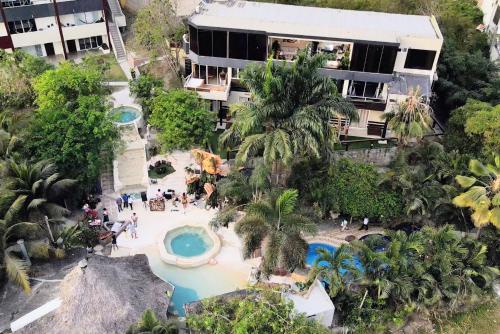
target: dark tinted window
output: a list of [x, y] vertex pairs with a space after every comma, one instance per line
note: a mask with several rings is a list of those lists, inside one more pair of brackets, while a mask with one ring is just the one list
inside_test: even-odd
[[344, 80], [336, 80], [337, 92], [338, 90], [339, 94], [342, 94], [344, 84]]
[[264, 61], [266, 58], [267, 51], [266, 49], [267, 39], [266, 35], [260, 34], [248, 34], [248, 60], [255, 60]]
[[212, 31], [199, 29], [198, 33], [199, 55], [206, 56], [212, 56]]
[[383, 49], [379, 72], [389, 74], [393, 73], [394, 66], [398, 50], [398, 47], [394, 46], [384, 46]]
[[367, 54], [364, 71], [369, 72], [378, 73], [379, 71], [380, 60], [382, 55], [383, 46], [379, 45], [369, 45], [368, 49]]
[[405, 63], [405, 68], [416, 69], [428, 70], [432, 69], [436, 53], [436, 51], [423, 50], [413, 49], [409, 49], [407, 55]]
[[199, 50], [198, 45], [198, 31], [195, 27], [191, 26], [189, 26], [190, 50], [196, 54], [198, 54]]
[[368, 45], [359, 43], [354, 43], [353, 50], [352, 58], [351, 59], [350, 70], [355, 71], [363, 71], [365, 62]]
[[243, 33], [241, 33], [229, 32], [229, 58], [242, 59], [247, 59], [247, 34]]
[[378, 83], [366, 82], [364, 94], [364, 97], [375, 98], [376, 96], [376, 92], [378, 87]]
[[226, 58], [227, 56], [227, 32], [225, 31], [218, 31], [214, 30], [213, 33], [213, 56], [216, 57], [221, 57]]

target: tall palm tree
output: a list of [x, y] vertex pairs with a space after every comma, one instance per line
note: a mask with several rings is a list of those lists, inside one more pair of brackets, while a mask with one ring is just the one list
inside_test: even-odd
[[389, 112], [384, 114], [383, 117], [388, 121], [388, 125], [391, 130], [396, 136], [401, 144], [406, 145], [410, 139], [414, 138], [421, 139], [431, 127], [432, 121], [430, 108], [421, 94], [419, 85], [415, 88], [410, 88], [408, 92], [408, 97], [403, 101], [398, 104]]
[[40, 228], [38, 224], [25, 222], [21, 222], [10, 224], [4, 220], [0, 220], [0, 271], [5, 270], [9, 279], [21, 287], [28, 294], [31, 290], [27, 272], [28, 266], [26, 262], [15, 255], [12, 246], [15, 244], [19, 237], [25, 238], [29, 238], [30, 235], [35, 235]]
[[459, 207], [466, 207], [472, 209], [473, 212], [471, 216], [473, 223], [478, 229], [478, 236], [481, 228], [491, 223], [500, 230], [500, 156], [496, 156], [494, 160], [494, 164], [483, 165], [480, 161], [474, 159], [469, 162], [469, 171], [474, 176], [466, 176], [460, 175], [456, 176], [456, 180], [462, 188], [467, 190], [453, 199], [453, 204]]
[[310, 279], [315, 279], [318, 277], [328, 282], [329, 286], [329, 294], [332, 298], [345, 291], [352, 282], [352, 278], [359, 276], [359, 271], [354, 263], [352, 250], [350, 246], [343, 243], [341, 246], [332, 253], [328, 250], [323, 248], [317, 249], [318, 256], [309, 274]]
[[34, 164], [23, 162], [18, 162], [12, 159], [7, 159], [3, 165], [3, 176], [5, 183], [2, 192], [9, 192], [14, 194], [14, 199], [7, 211], [4, 218], [10, 223], [19, 217], [35, 219], [40, 219], [42, 214], [52, 218], [56, 218], [70, 213], [68, 210], [56, 202], [73, 189], [77, 182], [76, 180], [63, 178], [57, 171], [56, 165], [48, 161], [41, 161]]
[[244, 258], [250, 257], [254, 251], [262, 247], [264, 251], [262, 264], [264, 274], [269, 275], [276, 269], [283, 269], [291, 271], [298, 267], [302, 267], [307, 253], [308, 243], [302, 238], [302, 233], [313, 233], [317, 230], [315, 223], [309, 218], [299, 213], [297, 209], [298, 191], [294, 189], [287, 189], [280, 193], [271, 193], [267, 199], [252, 203], [246, 208], [246, 214], [235, 226], [236, 233], [244, 238]]
[[273, 167], [273, 174], [279, 177], [278, 170], [280, 165], [289, 166], [296, 154], [318, 157], [327, 149], [332, 149], [334, 144], [338, 139], [337, 131], [328, 122], [340, 116], [356, 121], [359, 117], [353, 105], [339, 95], [334, 80], [318, 74], [326, 59], [321, 55], [309, 57], [303, 52], [293, 64], [276, 64], [270, 59], [265, 66], [256, 65], [247, 67], [240, 78], [252, 95], [251, 101], [233, 106], [231, 111], [234, 116], [234, 124], [220, 136], [220, 143], [225, 147], [233, 147], [241, 140], [236, 158], [238, 163], [244, 163], [249, 157], [262, 154], [267, 165]]

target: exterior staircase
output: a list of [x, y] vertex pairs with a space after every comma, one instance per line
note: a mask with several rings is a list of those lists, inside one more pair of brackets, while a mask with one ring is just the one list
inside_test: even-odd
[[112, 163], [108, 163], [104, 168], [101, 174], [101, 186], [102, 190], [101, 203], [103, 207], [107, 208], [108, 212], [109, 212], [111, 221], [115, 220], [118, 216], [117, 207], [115, 201], [114, 191], [113, 172]]
[[109, 30], [111, 38], [111, 44], [113, 48], [114, 53], [118, 61], [118, 62], [127, 60], [126, 52], [125, 49], [121, 34], [118, 28], [114, 22], [109, 22], [108, 27], [109, 25]]
[[126, 25], [126, 20], [125, 16], [122, 11], [120, 4], [118, 0], [107, 0], [111, 14], [113, 18], [113, 22], [119, 27], [127, 26]]

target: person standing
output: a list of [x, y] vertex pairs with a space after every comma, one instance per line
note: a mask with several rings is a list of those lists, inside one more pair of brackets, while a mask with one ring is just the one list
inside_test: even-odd
[[129, 197], [125, 192], [122, 196], [123, 201], [124, 205], [124, 208], [128, 208], [128, 201]]
[[117, 251], [118, 249], [116, 235], [116, 234], [114, 231], [112, 234], [112, 250], [116, 249]]
[[103, 210], [103, 221], [104, 223], [109, 222], [109, 214], [107, 209], [105, 207]]
[[115, 201], [116, 203], [118, 208], [118, 212], [121, 212], [123, 210], [122, 205], [123, 202], [122, 197], [118, 197], [118, 199], [117, 197]]
[[138, 220], [138, 217], [136, 213], [134, 212], [131, 218], [133, 226], [134, 225], [137, 229], [138, 223], [137, 225]]
[[130, 232], [131, 238], [133, 239], [137, 239], [137, 233], [136, 228], [132, 222], [128, 225], [128, 228]]
[[133, 211], [133, 202], [134, 200], [132, 196], [130, 194], [128, 197], [128, 205], [131, 211], [132, 209]]
[[188, 203], [188, 199], [186, 193], [183, 193], [181, 199], [182, 207], [183, 205], [184, 214], [186, 214], [186, 210]]
[[147, 201], [148, 201], [147, 197], [147, 193], [144, 191], [139, 195], [141, 195], [141, 199], [143, 203], [144, 208], [147, 209]]
[[366, 216], [363, 221], [363, 223], [359, 229], [359, 230], [363, 230], [363, 229], [367, 231], [368, 231], [368, 226], [369, 220]]

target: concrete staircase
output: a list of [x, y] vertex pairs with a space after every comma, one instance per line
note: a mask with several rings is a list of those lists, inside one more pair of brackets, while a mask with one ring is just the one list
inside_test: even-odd
[[121, 35], [121, 34], [117, 26], [114, 22], [109, 22], [109, 30], [111, 38], [111, 44], [116, 57], [119, 62], [122, 61], [126, 61], [127, 59], [126, 53], [123, 41]]
[[115, 220], [118, 216], [118, 212], [117, 207], [115, 202], [114, 189], [113, 174], [112, 163], [106, 165], [101, 174], [101, 184], [102, 192], [101, 203], [103, 207], [107, 208], [110, 215], [110, 220]]
[[120, 4], [118, 0], [107, 0], [111, 13], [113, 17], [113, 22], [119, 27], [127, 26], [126, 25], [126, 20], [125, 16], [122, 11]]

